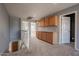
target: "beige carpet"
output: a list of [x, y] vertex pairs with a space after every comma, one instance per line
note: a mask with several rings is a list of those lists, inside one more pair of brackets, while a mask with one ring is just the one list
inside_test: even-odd
[[26, 48], [13, 53], [4, 53], [1, 55], [6, 56], [70, 56], [79, 55], [79, 51], [77, 51], [74, 49], [75, 48], [70, 45], [72, 44], [68, 44], [56, 45], [52, 45], [42, 41], [35, 38], [31, 38], [33, 39], [30, 39], [30, 48], [28, 52]]

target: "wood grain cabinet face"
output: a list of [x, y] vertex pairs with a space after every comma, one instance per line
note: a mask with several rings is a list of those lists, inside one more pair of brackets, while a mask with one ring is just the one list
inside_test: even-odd
[[45, 22], [44, 26], [46, 27], [49, 26], [49, 19], [47, 18], [45, 18]]
[[47, 32], [47, 42], [51, 44], [53, 43], [53, 33], [51, 32]]
[[36, 35], [38, 39], [42, 40], [51, 44], [53, 43], [53, 33], [51, 32], [47, 32], [37, 31], [37, 34]]
[[58, 24], [58, 16], [53, 16], [49, 17], [49, 26], [57, 26]]
[[41, 32], [39, 32], [39, 39], [42, 39], [41, 34]]
[[39, 32], [37, 31], [36, 35], [39, 40]]
[[44, 26], [44, 20], [42, 18], [40, 21], [40, 26]]
[[46, 41], [46, 32], [42, 32], [42, 40]]
[[49, 16], [51, 17], [44, 18], [39, 21], [38, 22], [38, 26], [44, 27], [53, 26], [57, 26], [59, 22], [59, 17], [57, 16]]
[[42, 32], [38, 31], [37, 38], [40, 39], [41, 39], [41, 33]]

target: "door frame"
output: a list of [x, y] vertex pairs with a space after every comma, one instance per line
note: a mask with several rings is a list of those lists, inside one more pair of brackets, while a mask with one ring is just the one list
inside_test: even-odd
[[71, 11], [73, 12], [68, 12], [61, 15], [60, 14], [59, 25], [59, 44], [62, 44], [62, 36], [61, 31], [62, 33], [61, 28], [61, 23], [62, 19], [61, 18], [65, 15], [66, 15], [70, 14], [75, 13], [75, 45], [74, 46], [76, 47], [74, 47], [77, 51], [78, 50], [79, 50], [79, 49], [78, 49], [77, 48], [76, 44], [77, 40], [77, 11]]

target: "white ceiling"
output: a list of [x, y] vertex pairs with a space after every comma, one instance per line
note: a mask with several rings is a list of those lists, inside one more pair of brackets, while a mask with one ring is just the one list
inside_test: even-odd
[[61, 10], [65, 9], [74, 5], [76, 5], [76, 3], [35, 3], [37, 4], [31, 3], [24, 3], [26, 4], [22, 3], [24, 4], [19, 3], [13, 4], [9, 3], [11, 4], [5, 4], [5, 8], [6, 7], [9, 14], [13, 16], [24, 18], [26, 18], [30, 16], [34, 17], [34, 20], [36, 20], [42, 17], [52, 14]]

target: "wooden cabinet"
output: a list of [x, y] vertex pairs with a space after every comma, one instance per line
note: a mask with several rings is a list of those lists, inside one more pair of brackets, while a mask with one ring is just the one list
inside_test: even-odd
[[53, 42], [53, 33], [51, 32], [47, 32], [47, 42], [52, 44]]
[[41, 39], [41, 32], [38, 32], [38, 39]]
[[44, 26], [44, 20], [42, 19], [38, 22], [38, 26]]
[[36, 32], [36, 37], [39, 39], [41, 39], [41, 32], [39, 31]]
[[37, 38], [44, 41], [49, 43], [52, 44], [53, 44], [53, 33], [51, 32], [45, 32], [37, 31], [38, 34], [36, 34]]
[[42, 39], [41, 34], [41, 32], [39, 32], [39, 39]]
[[58, 16], [50, 16], [49, 19], [49, 26], [57, 26], [58, 24], [58, 20], [59, 22]]
[[42, 40], [46, 41], [46, 32], [41, 32], [42, 36]]
[[45, 22], [44, 26], [46, 27], [49, 26], [49, 19], [47, 18], [45, 18]]
[[59, 21], [59, 17], [57, 16], [49, 16], [49, 17], [41, 19], [38, 23], [38, 25], [44, 27], [53, 26], [57, 26]]

